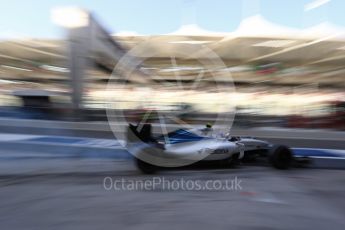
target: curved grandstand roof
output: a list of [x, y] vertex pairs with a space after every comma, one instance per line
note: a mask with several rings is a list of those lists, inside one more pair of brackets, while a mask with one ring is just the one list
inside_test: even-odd
[[[312, 80], [323, 82], [343, 83], [345, 55], [345, 43], [344, 28], [328, 23], [323, 23], [316, 26], [301, 30], [278, 25], [268, 21], [258, 14], [245, 19], [241, 22], [236, 30], [224, 33], [209, 31], [194, 24], [184, 25], [170, 34], [149, 36], [139, 35], [133, 32], [115, 34], [114, 39], [129, 49], [141, 42], [145, 42], [145, 52], [137, 53], [138, 57], [146, 58], [145, 64], [158, 69], [171, 68], [170, 56], [174, 56], [178, 59], [178, 64], [184, 66], [181, 70], [188, 76], [197, 75], [197, 71], [186, 67], [198, 65], [197, 59], [209, 58], [207, 51], [202, 52], [204, 47], [212, 49], [224, 62], [230, 68], [241, 66], [248, 66], [265, 65], [278, 62], [283, 69], [290, 70], [280, 74], [286, 76], [279, 81], [285, 82]], [[11, 76], [20, 77], [33, 75], [47, 77], [67, 75], [66, 73], [58, 72], [59, 68], [42, 68], [45, 64], [59, 67], [66, 66], [66, 45], [64, 41], [60, 40], [34, 39], [10, 40], [0, 42], [0, 73], [3, 79]], [[256, 73], [247, 70], [251, 68], [241, 68], [245, 71], [237, 71], [233, 74], [235, 79], [256, 79]], [[174, 71], [163, 71], [163, 75], [174, 74]], [[185, 55], [186, 48], [193, 55]], [[299, 69], [307, 69], [308, 71], [300, 72]], [[15, 68], [20, 66], [22, 70]]]

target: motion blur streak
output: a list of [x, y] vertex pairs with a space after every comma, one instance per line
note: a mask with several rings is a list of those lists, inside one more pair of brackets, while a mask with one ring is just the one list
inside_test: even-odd
[[[224, 0], [128, 1], [73, 1], [74, 7], [52, 1], [13, 1], [1, 2], [0, 29], [0, 226], [4, 229], [265, 229], [343, 229], [345, 225], [344, 177], [345, 161], [345, 30], [342, 26], [344, 4], [341, 0], [275, 1], [258, 0], [228, 1]], [[212, 157], [228, 153], [228, 149], [205, 147], [194, 151], [191, 144], [201, 140], [230, 144], [241, 150], [220, 163], [205, 161], [182, 167], [160, 167], [159, 175], [142, 175], [132, 162], [146, 164], [136, 159], [141, 154], [130, 154], [129, 146], [137, 150], [141, 141], [146, 151], [151, 145], [165, 153], [173, 146], [181, 146], [196, 155], [209, 151]], [[273, 151], [278, 144], [288, 150], [284, 160], [294, 159], [291, 170], [274, 170], [269, 165], [276, 160]], [[235, 178], [241, 181], [240, 189], [223, 189]], [[260, 150], [249, 154], [242, 149], [249, 146]], [[158, 178], [167, 182], [144, 187]], [[205, 189], [183, 189], [190, 184]], [[131, 127], [137, 139], [131, 143]], [[110, 179], [112, 187], [105, 187], [104, 182]], [[130, 186], [144, 184], [139, 190]], [[246, 146], [239, 141], [247, 138]], [[182, 139], [171, 134], [185, 135]], [[262, 146], [271, 151], [264, 152]]]

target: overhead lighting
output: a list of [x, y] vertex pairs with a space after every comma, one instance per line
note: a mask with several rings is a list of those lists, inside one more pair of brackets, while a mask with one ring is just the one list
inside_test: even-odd
[[296, 41], [294, 40], [271, 40], [267, 41], [259, 43], [253, 45], [251, 46], [262, 47], [271, 47], [276, 48], [285, 47], [290, 45]]
[[63, 72], [65, 73], [70, 71], [67, 69], [68, 68], [54, 66], [46, 65], [41, 65], [40, 67], [43, 69], [51, 71], [59, 72]]
[[51, 18], [54, 23], [60, 26], [70, 28], [74, 28], [87, 26], [89, 23], [89, 16], [88, 12], [79, 8], [71, 7], [64, 7], [60, 8], [56, 8], [51, 11]]
[[232, 66], [234, 67], [229, 67], [218, 70], [220, 71], [229, 72], [227, 71], [234, 72], [240, 72], [251, 71], [252, 69], [252, 67], [248, 66]]
[[5, 80], [4, 79], [0, 79], [0, 83], [5, 84], [17, 83], [15, 81]]
[[32, 70], [24, 68], [16, 67], [15, 66], [1, 65], [2, 68], [12, 69], [17, 70], [24, 71], [28, 71], [28, 72], [32, 71]]
[[159, 68], [151, 67], [142, 67], [139, 69], [148, 70], [156, 70]]
[[200, 67], [184, 66], [176, 66], [176, 67], [161, 69], [160, 72], [170, 72], [185, 71], [192, 71], [201, 70], [204, 68]]

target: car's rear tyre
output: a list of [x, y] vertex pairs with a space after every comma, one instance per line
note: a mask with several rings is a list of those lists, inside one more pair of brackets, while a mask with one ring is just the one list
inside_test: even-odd
[[293, 156], [291, 151], [287, 146], [279, 145], [278, 146], [274, 146], [271, 150], [271, 152], [269, 156], [269, 160], [273, 167], [277, 168], [278, 169], [286, 169], [290, 168], [293, 160]]
[[136, 159], [136, 164], [139, 170], [144, 173], [147, 174], [153, 174], [157, 172], [158, 168], [157, 166], [153, 165], [139, 159]]

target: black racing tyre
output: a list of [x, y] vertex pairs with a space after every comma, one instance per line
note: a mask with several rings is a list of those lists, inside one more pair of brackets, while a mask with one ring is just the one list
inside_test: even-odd
[[153, 174], [157, 172], [158, 168], [157, 166], [153, 165], [139, 159], [136, 159], [136, 164], [139, 170], [144, 173], [147, 174]]
[[277, 145], [272, 148], [269, 156], [269, 160], [273, 167], [274, 167], [278, 169], [286, 169], [290, 168], [293, 161], [293, 156], [291, 150], [286, 146], [281, 145]]

